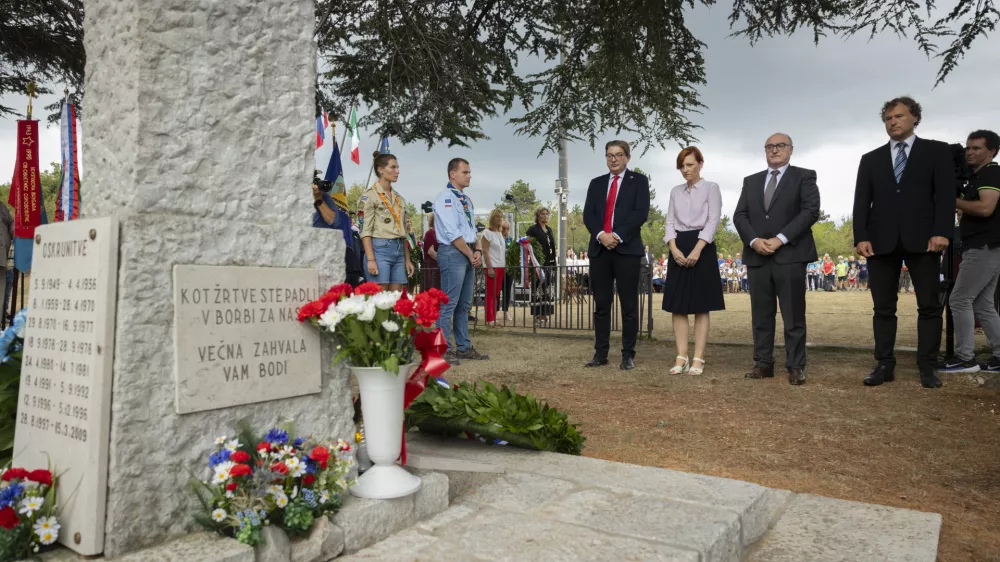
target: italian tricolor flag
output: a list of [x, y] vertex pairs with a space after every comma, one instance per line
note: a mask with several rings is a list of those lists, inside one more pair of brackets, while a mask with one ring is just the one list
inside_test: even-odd
[[352, 107], [348, 125], [351, 133], [351, 160], [356, 164], [360, 165], [360, 141], [358, 133], [357, 123], [356, 108]]

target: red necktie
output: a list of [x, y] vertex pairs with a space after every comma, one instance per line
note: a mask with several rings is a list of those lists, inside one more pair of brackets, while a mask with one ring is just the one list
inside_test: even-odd
[[612, 181], [607, 197], [605, 214], [604, 219], [604, 227], [603, 229], [605, 233], [611, 233], [613, 228], [613, 221], [614, 209], [618, 188], [618, 175], [615, 175]]

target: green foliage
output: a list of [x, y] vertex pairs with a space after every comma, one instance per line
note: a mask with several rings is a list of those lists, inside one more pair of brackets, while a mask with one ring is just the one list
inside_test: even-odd
[[33, 551], [32, 535], [33, 531], [31, 526], [23, 523], [9, 530], [0, 528], [0, 560], [27, 560], [37, 556]]
[[10, 359], [0, 365], [0, 467], [8, 466], [13, 456], [14, 439], [22, 358], [22, 351], [15, 351], [10, 354]]
[[290, 503], [284, 510], [284, 527], [294, 534], [301, 535], [307, 533], [314, 520], [313, 509], [306, 502], [302, 496], [299, 496]]
[[[508, 247], [505, 256], [506, 275], [512, 275], [515, 283], [521, 283], [521, 245], [514, 240]], [[530, 243], [536, 258], [541, 266], [543, 260], [542, 245], [534, 238], [530, 238]], [[533, 266], [529, 268], [529, 280], [533, 280], [537, 278], [537, 274]]]
[[579, 455], [586, 439], [569, 420], [566, 414], [536, 400], [531, 394], [521, 395], [505, 385], [499, 389], [487, 382], [480, 391], [478, 384], [463, 382], [455, 388], [446, 388], [437, 384], [429, 385], [407, 410], [407, 427], [419, 427], [424, 432], [454, 435], [465, 432], [476, 433], [489, 440], [502, 439], [517, 447]]

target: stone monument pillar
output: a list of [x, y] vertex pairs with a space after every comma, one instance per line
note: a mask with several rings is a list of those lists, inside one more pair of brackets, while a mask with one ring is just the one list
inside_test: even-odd
[[[270, 301], [271, 313], [292, 312], [307, 292], [311, 296], [344, 278], [344, 243], [340, 231], [311, 228], [315, 103], [314, 9], [312, 0], [235, 0], [224, 2], [177, 0], [85, 0], [85, 47], [87, 52], [85, 120], [87, 124], [83, 218], [116, 217], [120, 233], [104, 554], [111, 558], [190, 531], [195, 502], [185, 486], [191, 471], [201, 476], [215, 435], [232, 435], [237, 421], [246, 418], [259, 429], [291, 419], [299, 433], [335, 438], [353, 435], [351, 393], [346, 370], [329, 368], [331, 351], [325, 344], [320, 359], [317, 342], [287, 322], [276, 332], [265, 324], [267, 311], [222, 301], [221, 290], [237, 289]], [[246, 336], [295, 339], [283, 352], [295, 356], [301, 340], [315, 354], [313, 374], [293, 358], [291, 372], [259, 369], [252, 346], [263, 343]], [[242, 345], [249, 369], [231, 380], [223, 360], [200, 357], [198, 345]], [[311, 270], [316, 290], [282, 292], [285, 275], [307, 279]], [[194, 342], [186, 331], [202, 313], [212, 341]], [[275, 376], [283, 391], [273, 394]], [[232, 324], [231, 312], [245, 321]]]

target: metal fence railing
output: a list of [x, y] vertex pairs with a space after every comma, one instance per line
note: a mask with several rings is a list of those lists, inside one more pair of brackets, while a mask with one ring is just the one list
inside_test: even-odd
[[[525, 283], [520, 280], [516, 270], [508, 269], [504, 272], [504, 279], [499, 285], [494, 304], [496, 325], [530, 329], [535, 332], [542, 330], [571, 330], [594, 331], [593, 315], [595, 303], [591, 290], [588, 268], [579, 266], [544, 266], [545, 282], [534, 279]], [[653, 281], [650, 273], [640, 276], [639, 297], [639, 317], [640, 333], [651, 338], [653, 329]], [[473, 302], [469, 317], [476, 325], [487, 322], [487, 273], [481, 268], [476, 270]], [[421, 291], [428, 287], [440, 287], [440, 270], [432, 268], [425, 268], [417, 270], [408, 288], [413, 293]], [[619, 300], [616, 292], [612, 306], [612, 331], [619, 331], [621, 322]]]

